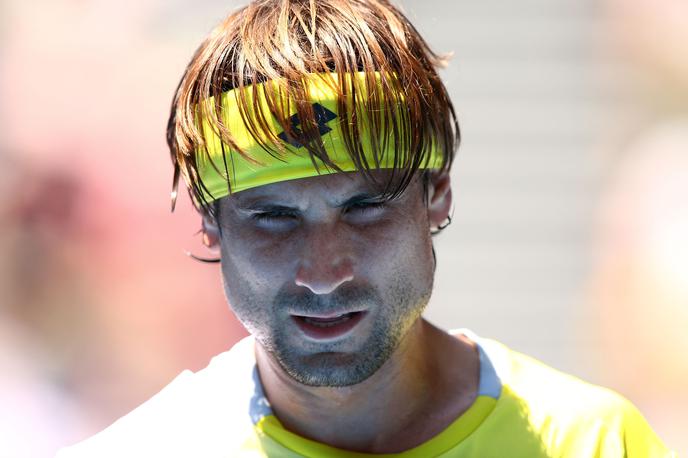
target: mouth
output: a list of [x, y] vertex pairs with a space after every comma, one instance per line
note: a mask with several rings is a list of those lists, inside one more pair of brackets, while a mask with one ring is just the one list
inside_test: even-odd
[[365, 311], [356, 311], [341, 314], [317, 315], [292, 315], [293, 319], [302, 332], [308, 337], [315, 340], [329, 340], [338, 338], [343, 336], [353, 329], [363, 318], [367, 312]]

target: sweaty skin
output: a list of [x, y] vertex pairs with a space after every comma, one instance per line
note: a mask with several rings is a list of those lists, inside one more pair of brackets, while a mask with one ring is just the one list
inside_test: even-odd
[[[416, 179], [398, 199], [381, 202], [375, 189], [358, 173], [335, 174], [277, 183], [255, 188], [221, 199], [218, 224], [207, 219], [203, 222], [207, 246], [220, 250], [225, 291], [232, 310], [256, 339], [257, 366], [266, 394], [276, 415], [286, 428], [305, 437], [343, 449], [375, 453], [395, 453], [417, 446], [440, 432], [471, 405], [477, 394], [479, 366], [475, 346], [465, 338], [457, 339], [427, 323], [420, 315], [431, 297], [434, 269], [430, 231], [445, 220], [452, 202], [448, 175], [432, 174], [426, 201], [420, 179]], [[332, 339], [310, 339], [297, 324], [294, 316], [353, 312], [363, 312], [361, 320], [347, 333]]]

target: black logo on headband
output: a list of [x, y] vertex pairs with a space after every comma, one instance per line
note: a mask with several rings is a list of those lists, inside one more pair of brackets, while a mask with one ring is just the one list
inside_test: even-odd
[[[330, 120], [331, 121], [337, 117], [335, 113], [329, 110], [318, 103], [314, 103], [312, 106], [319, 130], [319, 135], [322, 136], [332, 130], [327, 124]], [[296, 137], [302, 137], [302, 132], [298, 127], [300, 126], [301, 122], [297, 114], [295, 114], [290, 117], [291, 128]], [[304, 146], [294, 138], [289, 138], [286, 132], [282, 132], [277, 136], [282, 140], [297, 148], [300, 148]]]

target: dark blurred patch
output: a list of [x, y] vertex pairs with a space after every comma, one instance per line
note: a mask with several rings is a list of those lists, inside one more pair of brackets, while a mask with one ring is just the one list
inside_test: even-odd
[[11, 174], [6, 174], [11, 180], [12, 197], [0, 202], [0, 219], [2, 223], [0, 242], [3, 254], [0, 270], [7, 282], [2, 289], [2, 312], [40, 348], [36, 363], [46, 371], [46, 378], [69, 390], [78, 365], [87, 359], [85, 350], [91, 337], [93, 299], [82, 260], [87, 247], [83, 242], [83, 204], [84, 188], [75, 174], [56, 169], [38, 169], [26, 163], [14, 162]]
[[10, 212], [10, 216], [25, 230], [43, 232], [51, 237], [55, 236], [68, 237], [78, 232], [78, 216], [77, 211], [82, 190], [76, 177], [67, 172], [56, 170], [35, 172], [27, 172], [23, 180], [16, 180], [26, 185], [19, 190], [15, 204]]

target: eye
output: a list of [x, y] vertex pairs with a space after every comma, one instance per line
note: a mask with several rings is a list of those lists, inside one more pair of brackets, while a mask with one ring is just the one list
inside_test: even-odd
[[386, 201], [372, 201], [368, 202], [358, 202], [349, 206], [345, 212], [355, 218], [370, 219], [381, 215], [384, 211], [387, 205]]
[[291, 212], [275, 210], [277, 211], [273, 211], [257, 212], [251, 215], [252, 220], [260, 226], [270, 228], [286, 228], [297, 222], [297, 215]]

